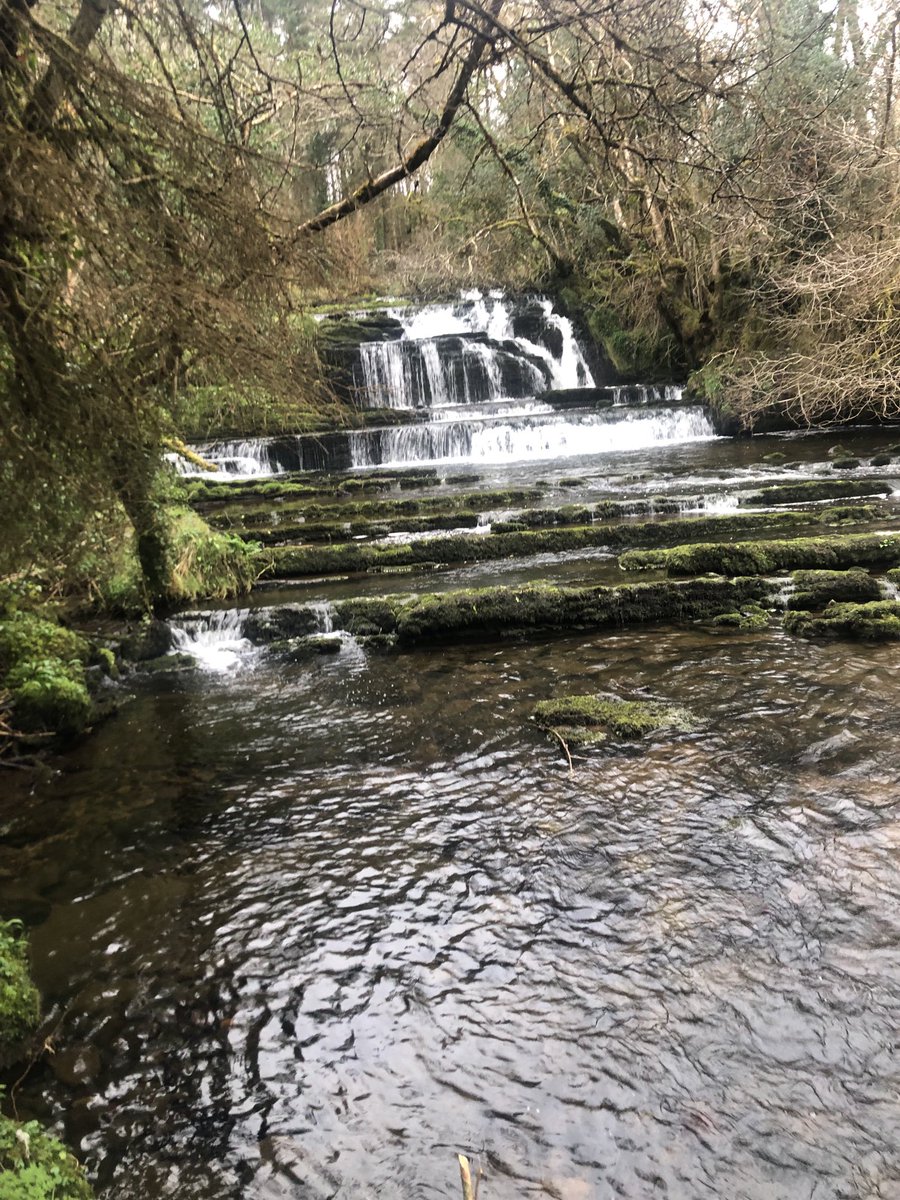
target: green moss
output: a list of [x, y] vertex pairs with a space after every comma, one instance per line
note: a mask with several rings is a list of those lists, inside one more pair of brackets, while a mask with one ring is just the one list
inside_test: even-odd
[[540, 727], [556, 734], [569, 744], [585, 745], [605, 741], [609, 736], [625, 740], [639, 739], [664, 729], [679, 732], [694, 729], [695, 721], [686, 709], [652, 701], [629, 701], [607, 696], [589, 695], [585, 696], [568, 696], [538, 703], [533, 710], [533, 718]]
[[86, 661], [89, 655], [89, 644], [82, 636], [60, 625], [56, 621], [32, 612], [19, 610], [0, 620], [0, 676], [5, 674], [19, 661], [55, 658], [65, 661]]
[[772, 505], [802, 503], [814, 501], [890, 494], [893, 489], [889, 481], [880, 478], [861, 480], [813, 480], [765, 487], [739, 498], [739, 505]]
[[85, 681], [84, 666], [92, 652], [86, 639], [45, 616], [18, 609], [0, 621], [0, 680], [12, 706], [11, 722], [17, 732], [24, 733], [43, 731], [67, 736], [82, 731], [91, 721], [92, 707]]
[[852, 639], [866, 641], [900, 641], [900, 603], [893, 601], [876, 601], [862, 604], [846, 603], [831, 603], [821, 616], [811, 616], [804, 612], [796, 611], [785, 614], [784, 626], [787, 631], [808, 638], [827, 637]]
[[630, 551], [620, 556], [619, 563], [624, 570], [663, 569], [670, 575], [697, 575], [711, 573], [727, 576], [770, 573], [798, 568], [835, 569], [896, 562], [900, 555], [900, 535], [879, 533], [836, 536], [828, 538], [806, 538], [736, 543], [702, 543], [652, 551]]
[[66, 736], [80, 732], [91, 722], [92, 704], [81, 672], [81, 678], [73, 678], [74, 667], [55, 658], [36, 660], [26, 660], [18, 664], [6, 677], [5, 684], [11, 695], [14, 720], [18, 730], [25, 732], [48, 731]]
[[81, 1166], [61, 1142], [44, 1132], [37, 1122], [20, 1124], [0, 1115], [0, 1200], [91, 1200], [94, 1194], [85, 1177]]
[[844, 470], [855, 469], [861, 466], [860, 460], [851, 457], [835, 459], [832, 463], [832, 470]]
[[792, 576], [794, 591], [788, 599], [787, 608], [791, 610], [822, 610], [831, 601], [865, 601], [881, 599], [881, 588], [877, 579], [861, 568], [853, 568], [845, 571], [811, 570], [794, 571]]
[[192, 601], [199, 598], [225, 598], [247, 592], [265, 563], [260, 547], [237, 536], [213, 530], [196, 514], [187, 509], [174, 509], [171, 514], [170, 554], [171, 560], [168, 599], [175, 603]]
[[0, 922], [0, 1068], [5, 1068], [18, 1060], [28, 1041], [37, 1029], [40, 1018], [40, 1000], [38, 992], [31, 979], [29, 970], [28, 945], [21, 922], [15, 921]]

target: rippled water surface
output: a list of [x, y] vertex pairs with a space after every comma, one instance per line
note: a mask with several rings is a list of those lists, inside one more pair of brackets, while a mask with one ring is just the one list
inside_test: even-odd
[[[367, 658], [353, 646], [304, 668], [259, 658], [233, 673], [139, 682], [136, 698], [45, 781], [14, 781], [1, 807], [6, 836], [0, 859], [0, 904], [31, 922], [35, 962], [57, 1048], [19, 1089], [19, 1110], [55, 1119], [83, 1154], [106, 1198], [447, 1197], [459, 1195], [455, 1152], [467, 1151], [484, 1169], [480, 1200], [654, 1196], [758, 1199], [900, 1197], [900, 1067], [896, 1052], [900, 1008], [899, 647], [815, 646], [772, 634], [735, 636], [686, 628]], [[697, 733], [576, 759], [574, 773], [526, 719], [537, 698], [596, 688], [653, 695], [691, 706], [701, 723]]]

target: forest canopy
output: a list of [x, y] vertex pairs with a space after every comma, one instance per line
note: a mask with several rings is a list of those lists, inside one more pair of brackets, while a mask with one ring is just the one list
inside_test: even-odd
[[368, 292], [434, 292], [473, 282], [550, 290], [569, 306], [626, 375], [685, 378], [746, 420], [775, 405], [811, 422], [896, 413], [898, 268], [895, 74], [899, 17], [888, 9], [787, 0], [737, 4], [698, 0], [402, 2], [227, 0], [211, 6], [191, 0], [1, 0], [0, 5], [0, 332], [3, 526], [0, 572], [47, 571], [64, 586], [107, 579], [115, 545], [139, 557], [148, 602], [170, 590], [177, 485], [161, 464], [192, 426], [197, 404], [249, 402], [290, 414], [297, 430], [343, 420], [319, 365], [311, 306]]

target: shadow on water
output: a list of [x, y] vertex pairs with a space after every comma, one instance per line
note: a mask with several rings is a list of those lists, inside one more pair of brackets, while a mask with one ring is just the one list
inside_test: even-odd
[[[455, 1151], [470, 1151], [484, 1166], [483, 1198], [629, 1196], [781, 1198], [897, 1196], [900, 1183], [896, 1034], [900, 987], [896, 672], [900, 649], [805, 645], [774, 633], [752, 636], [666, 630], [380, 657], [343, 654], [306, 668], [260, 660], [229, 674], [147, 680], [122, 714], [63, 762], [56, 777], [5, 797], [0, 907], [32, 922], [35, 966], [57, 1043], [19, 1090], [19, 1110], [60, 1122], [109, 1198], [445, 1197], [457, 1194]], [[595, 688], [645, 692], [691, 706], [702, 724], [697, 733], [578, 759], [574, 776], [526, 719], [537, 698]]]

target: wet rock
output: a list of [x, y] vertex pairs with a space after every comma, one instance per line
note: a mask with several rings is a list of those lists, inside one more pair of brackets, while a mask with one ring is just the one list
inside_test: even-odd
[[196, 668], [198, 662], [192, 655], [182, 652], [178, 652], [142, 661], [140, 667], [142, 672], [154, 674], [162, 674], [187, 670]]
[[340, 634], [304, 636], [270, 643], [269, 651], [285, 662], [302, 662], [316, 657], [336, 654], [341, 651], [343, 643]]
[[861, 464], [859, 459], [849, 457], [845, 458], [835, 459], [832, 463], [832, 470], [846, 470], [859, 468]]
[[281, 606], [274, 608], [255, 610], [248, 615], [244, 625], [244, 635], [253, 643], [262, 645], [301, 637], [318, 631], [322, 618], [321, 610], [312, 606], [295, 604]]
[[803, 503], [822, 500], [855, 498], [867, 496], [888, 495], [894, 490], [889, 480], [879, 478], [862, 480], [813, 480], [769, 486], [739, 497], [738, 505], [773, 505]]
[[891, 464], [892, 460], [892, 455], [882, 453], [874, 456], [870, 461], [870, 465], [874, 467], [883, 467]]
[[143, 623], [123, 640], [120, 647], [121, 656], [132, 661], [141, 662], [161, 657], [169, 651], [173, 644], [172, 631], [166, 623], [158, 620], [153, 620]]
[[549, 389], [542, 392], [535, 398], [541, 403], [548, 404], [557, 409], [582, 408], [612, 408], [615, 404], [615, 390], [607, 387], [583, 387], [581, 388]]
[[66, 1086], [73, 1089], [94, 1083], [102, 1071], [102, 1057], [96, 1048], [88, 1043], [64, 1048], [48, 1056], [49, 1065], [56, 1078]]

